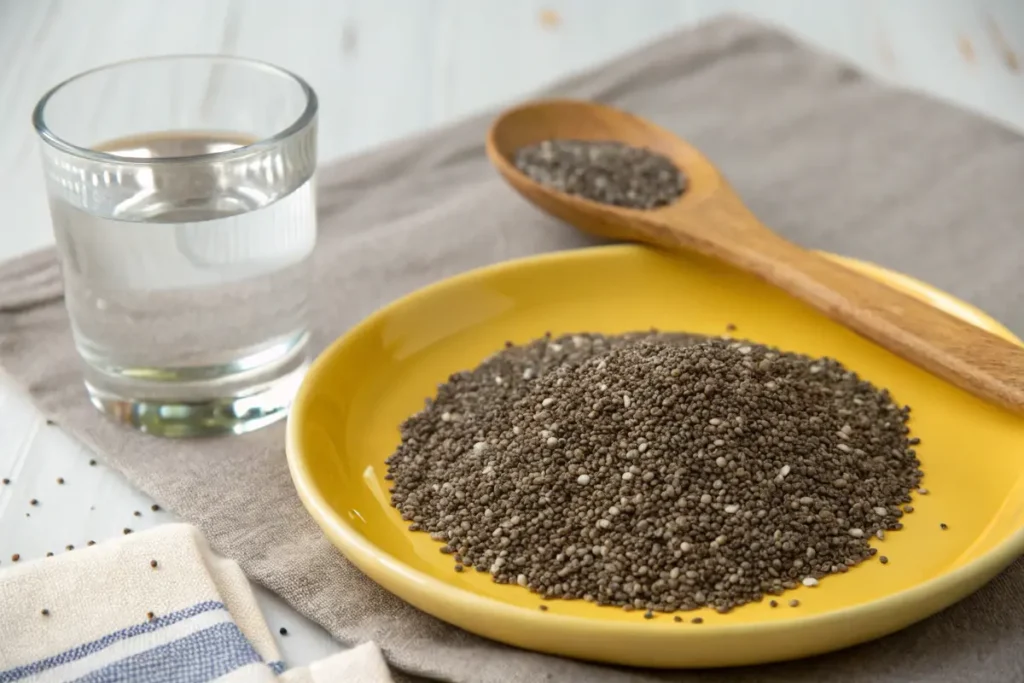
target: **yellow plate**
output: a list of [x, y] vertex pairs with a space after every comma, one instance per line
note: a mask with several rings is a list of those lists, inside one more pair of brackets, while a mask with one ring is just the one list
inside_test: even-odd
[[[382, 586], [424, 611], [473, 632], [525, 648], [579, 658], [637, 666], [692, 667], [739, 665], [800, 657], [844, 647], [892, 632], [934, 613], [974, 591], [1024, 551], [1024, 420], [980, 401], [905, 362], [753, 278], [696, 255], [667, 255], [641, 247], [616, 246], [553, 254], [485, 268], [427, 287], [378, 311], [332, 345], [313, 365], [297, 397], [288, 426], [287, 449], [292, 478], [308, 511], [347, 558]], [[904, 518], [905, 528], [876, 543], [891, 560], [886, 566], [871, 560], [812, 589], [801, 587], [784, 595], [801, 599], [798, 609], [751, 603], [723, 616], [707, 609], [687, 614], [681, 625], [665, 614], [646, 621], [641, 615], [579, 601], [548, 601], [549, 611], [539, 611], [540, 598], [521, 587], [492, 583], [487, 574], [453, 572], [453, 563], [426, 534], [409, 532], [389, 503], [384, 462], [399, 440], [398, 426], [454, 371], [471, 368], [509, 339], [523, 343], [542, 334], [587, 331], [611, 333], [650, 328], [722, 334], [729, 322], [738, 325], [737, 335], [798, 352], [835, 357], [913, 407], [911, 432], [923, 440], [919, 453], [929, 494], [915, 497], [915, 513]], [[842, 260], [1007, 338], [1013, 335], [982, 313], [916, 281], [866, 264]], [[688, 622], [697, 614], [705, 620], [700, 626]]]

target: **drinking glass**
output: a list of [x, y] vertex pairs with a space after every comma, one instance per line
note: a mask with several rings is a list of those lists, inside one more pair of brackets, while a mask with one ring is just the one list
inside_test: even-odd
[[284, 417], [307, 364], [307, 308], [310, 262], [316, 239], [315, 188], [317, 95], [298, 76], [268, 64], [236, 57], [185, 55], [133, 60], [91, 70], [55, 86], [37, 104], [32, 119], [40, 138], [52, 222], [64, 279], [65, 301], [89, 399], [100, 411], [144, 431], [167, 437], [248, 432]]

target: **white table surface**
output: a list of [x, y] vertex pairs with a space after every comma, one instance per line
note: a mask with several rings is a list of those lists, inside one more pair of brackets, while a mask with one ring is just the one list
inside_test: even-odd
[[[113, 61], [147, 55], [190, 52], [234, 54], [268, 60], [303, 75], [321, 95], [320, 158], [327, 161], [527, 94], [547, 81], [606, 59], [673, 30], [728, 10], [747, 12], [774, 21], [824, 49], [838, 53], [877, 76], [951, 100], [1024, 131], [1024, 3], [1020, 0], [761, 0], [553, 0], [549, 2], [494, 0], [180, 0], [173, 3], [153, 0], [0, 0], [0, 261], [53, 243], [30, 116], [34, 103], [47, 88], [79, 71]], [[140, 530], [176, 519], [171, 512], [151, 512], [151, 501], [102, 464], [89, 466], [91, 455], [43, 418], [11, 380], [0, 372], [0, 476], [12, 480], [0, 489], [0, 568], [9, 565], [12, 553], [19, 552], [24, 561], [121, 534], [124, 527]], [[287, 663], [302, 665], [342, 647], [266, 591], [258, 590], [272, 631], [286, 625], [290, 635], [278, 638]]]

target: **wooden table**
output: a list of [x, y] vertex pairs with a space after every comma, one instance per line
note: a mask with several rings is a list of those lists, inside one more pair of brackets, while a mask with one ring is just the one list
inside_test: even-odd
[[[1024, 4], [1017, 0], [833, 0], [829, 2], [690, 0], [553, 0], [549, 2], [493, 0], [257, 0], [180, 0], [174, 3], [131, 0], [0, 0], [0, 231], [0, 260], [51, 244], [52, 238], [30, 113], [38, 97], [51, 85], [90, 67], [136, 56], [190, 52], [234, 54], [268, 60], [303, 75], [321, 95], [320, 157], [334, 159], [525, 95], [552, 79], [612, 57], [656, 37], [727, 10], [748, 12], [779, 24], [824, 49], [834, 51], [881, 78], [920, 89], [1024, 129]], [[170, 512], [151, 512], [151, 502], [103, 465], [89, 466], [90, 455], [57, 428], [49, 427], [12, 381], [0, 373], [0, 474], [13, 482], [0, 488], [0, 568], [17, 552], [26, 560], [121, 534], [124, 527], [140, 530], [176, 519]], [[290, 636], [278, 638], [287, 662], [300, 665], [342, 647], [273, 596], [259, 592], [272, 631], [287, 625]]]

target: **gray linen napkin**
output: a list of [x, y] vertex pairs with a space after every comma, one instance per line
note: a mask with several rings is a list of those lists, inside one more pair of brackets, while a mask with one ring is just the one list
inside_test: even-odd
[[[778, 33], [743, 20], [724, 19], [672, 37], [554, 87], [548, 92], [609, 102], [648, 117], [688, 138], [718, 163], [756, 214], [784, 235], [803, 244], [868, 259], [918, 276], [983, 307], [1019, 333], [1024, 331], [1024, 301], [1019, 283], [1024, 255], [1024, 139], [996, 125], [931, 100], [870, 82], [850, 67], [810, 51]], [[304, 512], [291, 486], [283, 452], [282, 425], [243, 437], [184, 443], [142, 436], [101, 419], [84, 398], [65, 312], [53, 289], [54, 255], [46, 251], [0, 269], [0, 364], [28, 389], [40, 408], [158, 501], [200, 526], [216, 550], [238, 560], [245, 571], [346, 643], [374, 639], [399, 669], [453, 681], [962, 681], [1024, 681], [1024, 562], [1017, 563], [979, 593], [934, 618], [877, 642], [810, 660], [724, 672], [652, 672], [599, 666], [518, 650], [476, 637], [425, 615], [374, 585], [341, 557]], [[499, 260], [589, 244], [580, 234], [538, 213], [511, 192], [488, 167], [482, 145], [488, 114], [322, 170], [313, 308], [318, 349], [380, 305], [440, 278]]]

